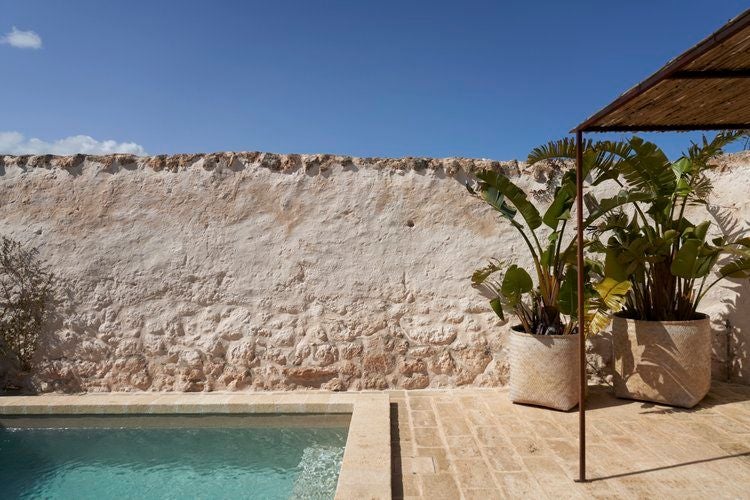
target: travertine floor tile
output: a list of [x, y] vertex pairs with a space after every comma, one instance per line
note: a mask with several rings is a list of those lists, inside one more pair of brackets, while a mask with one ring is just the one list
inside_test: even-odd
[[416, 445], [424, 447], [439, 447], [444, 445], [435, 427], [415, 427], [413, 430]]
[[470, 428], [465, 419], [461, 418], [442, 418], [440, 422], [443, 431], [446, 436], [467, 436], [471, 435]]
[[411, 413], [413, 421], [415, 427], [437, 427], [437, 421], [434, 412], [431, 410], [415, 410]]
[[453, 475], [448, 473], [442, 473], [431, 475], [420, 475], [421, 489], [421, 493], [425, 499], [431, 499], [440, 500], [444, 499], [449, 500], [460, 498], [459, 490]]
[[418, 447], [416, 451], [416, 457], [429, 457], [432, 461], [436, 473], [447, 472], [449, 469], [449, 461], [447, 456], [447, 452], [445, 448], [428, 448]]

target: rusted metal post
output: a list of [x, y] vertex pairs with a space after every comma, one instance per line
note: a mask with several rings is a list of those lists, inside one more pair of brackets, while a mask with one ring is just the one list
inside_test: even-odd
[[579, 349], [578, 363], [579, 367], [579, 482], [586, 482], [585, 415], [585, 401], [587, 380], [586, 375], [585, 352], [584, 281], [584, 238], [583, 215], [583, 157], [582, 130], [576, 129], [576, 204], [577, 238], [577, 302]]

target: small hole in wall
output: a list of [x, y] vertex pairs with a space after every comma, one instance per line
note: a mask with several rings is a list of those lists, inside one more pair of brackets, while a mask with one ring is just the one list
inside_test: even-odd
[[410, 219], [406, 221], [406, 226], [412, 228], [410, 227], [414, 227], [414, 221]]

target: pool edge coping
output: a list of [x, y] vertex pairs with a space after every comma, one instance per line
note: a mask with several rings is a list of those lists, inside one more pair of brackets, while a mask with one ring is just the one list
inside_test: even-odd
[[390, 398], [387, 393], [369, 392], [356, 392], [338, 393], [330, 392], [302, 393], [280, 392], [246, 393], [190, 393], [135, 392], [131, 393], [89, 393], [74, 395], [46, 394], [29, 396], [0, 396], [0, 415], [38, 415], [169, 414], [196, 414], [213, 413], [222, 414], [245, 413], [253, 414], [274, 413], [316, 413], [351, 414], [346, 444], [335, 495], [336, 499], [362, 498], [391, 499]]

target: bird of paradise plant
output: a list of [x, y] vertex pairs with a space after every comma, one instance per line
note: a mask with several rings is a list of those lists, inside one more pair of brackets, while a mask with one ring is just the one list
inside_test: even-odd
[[[713, 159], [723, 152], [723, 148], [747, 134], [747, 132], [720, 132], [710, 141], [705, 136], [700, 144], [692, 144], [686, 153], [672, 162], [659, 147], [636, 136], [624, 141], [587, 143], [592, 186], [614, 181], [621, 191], [615, 196], [626, 203], [619, 203], [613, 198], [599, 201], [589, 193], [584, 199], [590, 214], [601, 214], [599, 222], [588, 219], [586, 224], [594, 233], [588, 249], [604, 255], [604, 274], [617, 281], [628, 280], [632, 284], [625, 298], [622, 314], [629, 318], [656, 321], [696, 319], [701, 301], [714, 286], [725, 278], [750, 278], [750, 238], [719, 236], [709, 239], [710, 220], [695, 224], [686, 218], [686, 209], [691, 206], [707, 206], [712, 187], [708, 174], [714, 167]], [[576, 156], [570, 140], [564, 139], [536, 149], [535, 158], [572, 160]]]
[[[485, 170], [476, 174], [478, 182], [466, 186], [470, 193], [485, 201], [516, 229], [527, 247], [533, 262], [532, 274], [516, 264], [494, 259], [486, 266], [475, 271], [472, 276], [472, 284], [489, 295], [491, 307], [500, 318], [505, 320], [505, 309], [511, 309], [526, 333], [542, 335], [572, 334], [578, 332], [576, 246], [575, 239], [566, 236], [572, 209], [576, 196], [576, 174], [574, 169], [569, 169], [563, 174], [550, 205], [542, 215], [529, 200], [527, 194], [500, 171]], [[607, 276], [603, 264], [586, 258], [584, 272], [587, 333], [601, 331], [608, 325], [611, 312], [620, 311], [630, 287], [630, 281]], [[584, 174], [608, 165], [616, 156], [612, 153], [603, 153], [588, 144], [584, 156]], [[587, 215], [586, 226], [591, 225], [611, 208], [626, 203], [630, 200], [618, 198], [602, 201], [602, 208]], [[532, 165], [549, 157], [547, 146], [543, 146], [531, 152], [528, 163]], [[572, 141], [565, 140], [563, 145], [574, 148]]]

